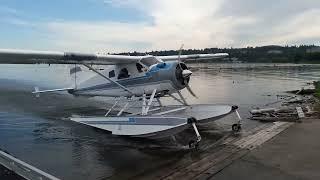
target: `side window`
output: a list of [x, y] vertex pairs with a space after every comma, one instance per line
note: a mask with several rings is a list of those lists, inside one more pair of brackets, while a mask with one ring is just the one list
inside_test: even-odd
[[124, 68], [122, 69], [121, 69], [118, 75], [118, 79], [122, 79], [130, 77], [129, 73], [127, 69], [128, 68]]
[[113, 70], [109, 72], [109, 78], [115, 77], [115, 71]]
[[136, 67], [139, 73], [143, 72], [143, 69], [142, 71], [143, 67], [140, 63], [136, 63]]

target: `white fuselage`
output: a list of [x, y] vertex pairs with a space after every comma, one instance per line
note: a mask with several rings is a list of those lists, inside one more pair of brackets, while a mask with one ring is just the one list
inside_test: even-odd
[[[139, 68], [136, 64], [114, 65], [108, 66], [102, 70], [99, 70], [99, 72], [122, 85], [131, 91], [136, 96], [141, 96], [145, 93], [150, 95], [155, 88], [159, 92], [175, 92], [182, 88], [176, 85], [175, 78], [176, 62], [168, 62], [165, 66], [160, 68], [156, 65], [150, 66], [147, 70], [145, 67]], [[131, 97], [133, 94], [123, 89], [114, 83], [104, 78], [100, 75], [96, 74], [86, 79], [81, 78], [81, 71], [71, 73], [71, 77], [74, 77], [78, 78], [76, 82], [76, 88], [71, 93], [75, 95], [96, 96], [103, 96], [118, 97], [120, 96]]]

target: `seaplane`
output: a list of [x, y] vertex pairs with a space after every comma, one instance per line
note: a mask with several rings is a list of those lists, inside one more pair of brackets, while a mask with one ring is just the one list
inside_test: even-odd
[[[70, 87], [65, 87], [57, 89], [40, 90], [37, 86], [33, 92], [38, 98], [41, 93], [51, 93], [61, 91], [65, 91], [75, 96], [85, 96], [89, 97], [100, 96], [105, 96], [115, 98], [125, 97], [127, 102], [120, 106], [117, 99], [107, 110], [104, 116], [73, 116], [69, 118], [72, 121], [111, 132], [113, 135], [148, 138], [161, 138], [173, 136], [178, 133], [188, 128], [193, 128], [195, 132], [195, 138], [192, 138], [189, 143], [190, 148], [198, 146], [201, 137], [196, 124], [211, 122], [235, 112], [238, 118], [232, 126], [232, 130], [236, 132], [240, 131], [241, 127], [241, 118], [237, 110], [238, 106], [232, 105], [198, 104], [193, 105], [188, 103], [181, 93], [181, 90], [186, 89], [192, 96], [197, 97], [189, 85], [192, 72], [188, 67], [186, 62], [191, 61], [200, 61], [204, 59], [214, 59], [227, 57], [228, 53], [202, 54], [182, 55], [182, 46], [178, 55], [168, 56], [158, 56], [148, 55], [140, 56], [118, 55], [95, 53], [60, 52], [10, 49], [0, 49], [0, 64], [66, 64], [70, 66], [70, 77], [75, 81]], [[170, 97], [180, 104], [177, 106], [164, 105], [161, 101], [161, 97]], [[139, 105], [138, 110], [134, 111], [129, 110], [134, 98]], [[81, 76], [85, 68], [93, 72], [94, 76]], [[100, 69], [94, 68], [95, 64], [106, 68]], [[114, 113], [117, 105], [119, 110]]]

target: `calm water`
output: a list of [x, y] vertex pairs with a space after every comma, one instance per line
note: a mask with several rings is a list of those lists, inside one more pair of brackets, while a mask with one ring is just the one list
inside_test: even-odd
[[[62, 179], [120, 179], [134, 176], [145, 171], [151, 170], [184, 157], [191, 152], [171, 147], [170, 139], [159, 142], [136, 139], [130, 139], [112, 136], [103, 131], [74, 123], [64, 119], [72, 114], [86, 114], [99, 113], [105, 104], [94, 99], [77, 98], [63, 94], [54, 94], [42, 95], [40, 99], [33, 97], [30, 93], [35, 85], [45, 88], [59, 88], [68, 86], [70, 82], [67, 76], [68, 68], [64, 66], [30, 65], [21, 66], [11, 65], [1, 65], [0, 73], [0, 148], [33, 165]], [[283, 65], [265, 64], [191, 64], [191, 68], [194, 73], [191, 82], [191, 87], [199, 97], [198, 99], [191, 97], [187, 92], [183, 92], [189, 102], [198, 103], [236, 104], [240, 106], [240, 113], [244, 118], [248, 117], [248, 110], [254, 107], [262, 107], [273, 105], [278, 101], [277, 95], [285, 94], [284, 91], [298, 89], [315, 80], [319, 80], [320, 74], [320, 66], [314, 65], [297, 65], [287, 64]], [[212, 134], [205, 132], [209, 129], [229, 130], [234, 117], [231, 116], [201, 128], [204, 139], [202, 145], [210, 144], [219, 138], [219, 134]], [[244, 128], [249, 129], [259, 124], [254, 121], [244, 120]], [[190, 136], [194, 135], [186, 132]]]

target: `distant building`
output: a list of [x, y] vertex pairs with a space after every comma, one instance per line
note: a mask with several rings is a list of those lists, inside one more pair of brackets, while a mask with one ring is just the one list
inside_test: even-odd
[[320, 48], [318, 45], [317, 47], [313, 47], [306, 50], [307, 53], [319, 53], [320, 52]]
[[270, 50], [266, 53], [271, 54], [282, 54], [284, 52], [281, 50]]

